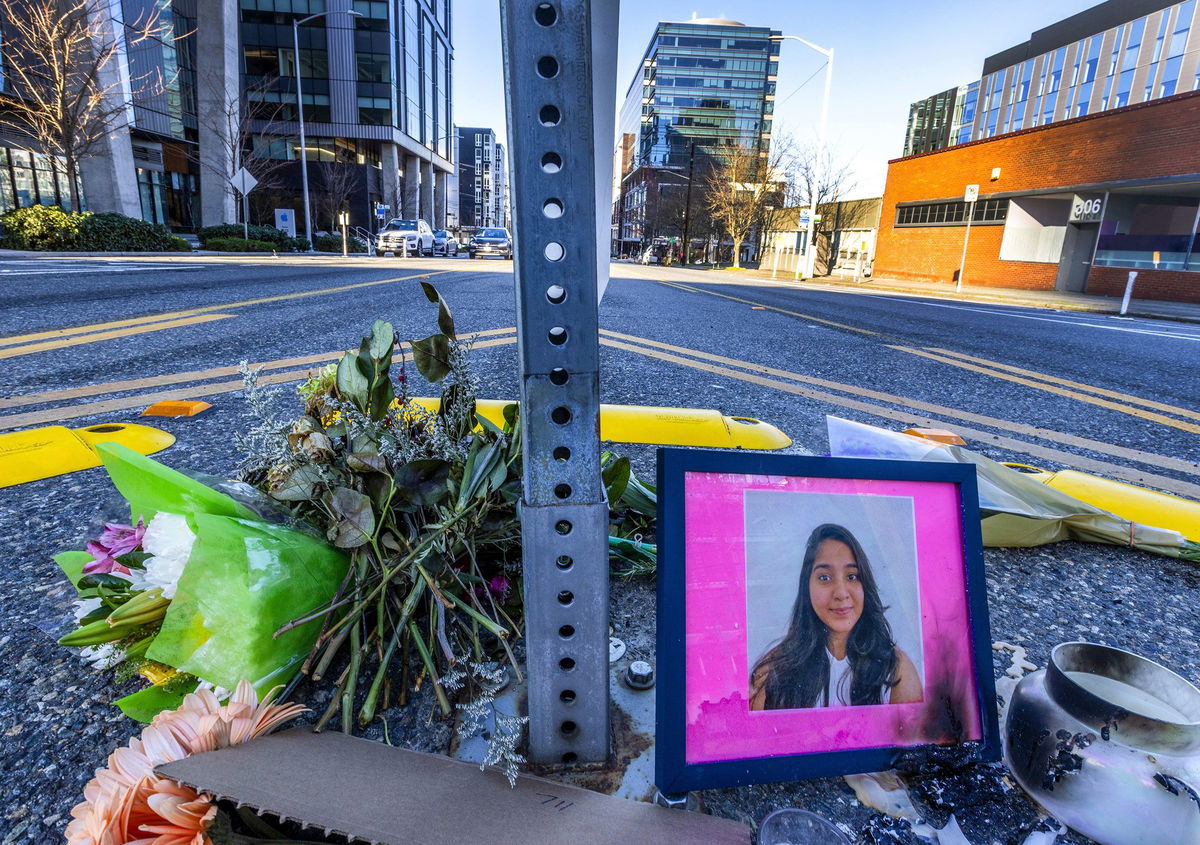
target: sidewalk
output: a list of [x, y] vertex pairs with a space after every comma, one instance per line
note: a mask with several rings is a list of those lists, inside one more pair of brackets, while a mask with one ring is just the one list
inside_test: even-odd
[[[850, 278], [831, 276], [793, 283], [789, 274], [778, 273], [776, 281], [794, 284], [799, 287], [847, 288], [867, 292], [889, 292], [962, 301], [973, 301], [1044, 308], [1056, 310], [1114, 314], [1120, 313], [1121, 298], [1055, 291], [1041, 291], [966, 285], [957, 293], [952, 284], [908, 281], [880, 278], [869, 278], [856, 283]], [[1200, 323], [1200, 304], [1136, 299], [1136, 286], [1126, 316]], [[772, 276], [768, 271], [749, 270], [727, 275], [769, 280]]]

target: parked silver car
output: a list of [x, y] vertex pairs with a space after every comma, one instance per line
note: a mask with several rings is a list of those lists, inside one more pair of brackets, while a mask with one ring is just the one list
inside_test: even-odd
[[457, 255], [459, 248], [457, 239], [450, 234], [447, 230], [436, 230], [433, 232], [434, 240], [434, 254], [448, 257]]
[[394, 219], [377, 235], [375, 248], [377, 257], [389, 251], [397, 255], [407, 254], [433, 256], [435, 242], [433, 230], [424, 219]]

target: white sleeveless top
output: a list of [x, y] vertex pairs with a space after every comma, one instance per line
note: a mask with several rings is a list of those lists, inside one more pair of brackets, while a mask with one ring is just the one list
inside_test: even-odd
[[[829, 686], [818, 697], [815, 708], [851, 706], [851, 700], [852, 670], [847, 656], [841, 659], [836, 659], [827, 648], [826, 655], [829, 662]], [[881, 687], [880, 701], [888, 704], [889, 694], [889, 688], [886, 684]]]

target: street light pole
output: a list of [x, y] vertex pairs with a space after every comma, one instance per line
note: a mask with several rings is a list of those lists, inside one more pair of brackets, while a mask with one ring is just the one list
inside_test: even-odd
[[818, 134], [818, 148], [814, 183], [809, 200], [809, 219], [807, 230], [805, 265], [805, 278], [813, 278], [815, 270], [815, 221], [818, 206], [817, 195], [823, 174], [823, 166], [827, 133], [827, 127], [834, 59], [834, 48], [825, 49], [797, 36], [791, 35], [772, 36], [772, 40], [788, 39], [797, 41], [825, 56], [827, 60], [823, 99]]
[[300, 156], [305, 232], [311, 252], [314, 244], [311, 222], [310, 198], [307, 168], [306, 145], [301, 77], [301, 68], [299, 52], [298, 35], [299, 26], [317, 18], [335, 14], [346, 14], [352, 17], [362, 17], [361, 13], [349, 10], [330, 10], [324, 12], [316, 13], [300, 19], [292, 19], [293, 31], [295, 87], [297, 96]]

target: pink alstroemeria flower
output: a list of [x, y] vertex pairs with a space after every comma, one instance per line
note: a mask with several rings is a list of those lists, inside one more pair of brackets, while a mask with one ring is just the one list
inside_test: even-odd
[[85, 564], [82, 570], [84, 574], [109, 573], [116, 571], [127, 575], [129, 570], [116, 561], [108, 548], [100, 543], [93, 541], [88, 541], [86, 548], [87, 552], [95, 559]]
[[107, 522], [99, 539], [99, 543], [108, 549], [109, 556], [115, 558], [136, 550], [141, 546], [146, 530], [144, 522], [139, 518], [137, 526]]

